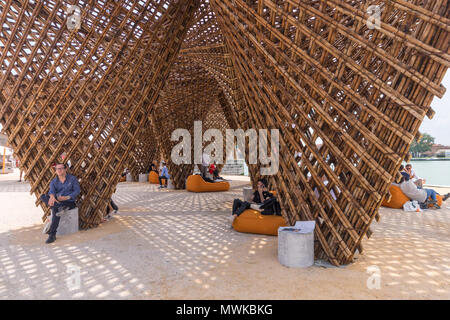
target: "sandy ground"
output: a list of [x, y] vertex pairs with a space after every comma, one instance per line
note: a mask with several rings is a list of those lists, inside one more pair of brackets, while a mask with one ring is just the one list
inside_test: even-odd
[[[224, 193], [195, 194], [184, 191], [158, 190], [154, 185], [135, 183], [120, 183], [114, 198], [120, 208], [119, 214], [98, 228], [58, 238], [52, 245], [43, 244], [46, 238], [42, 233], [41, 210], [34, 205], [35, 197], [30, 195], [28, 182], [19, 183], [17, 172], [0, 176], [0, 299], [266, 299], [450, 299], [450, 199], [446, 202], [441, 210], [428, 210], [423, 213], [407, 213], [400, 210], [380, 209], [381, 221], [372, 225], [373, 235], [364, 241], [364, 253], [357, 256], [353, 264], [337, 268], [318, 262], [312, 268], [294, 269], [281, 266], [277, 259], [277, 237], [243, 234], [231, 230], [227, 221], [233, 198], [242, 197], [242, 187], [249, 184], [246, 177], [233, 177], [231, 191]], [[380, 283], [377, 289], [372, 270], [378, 270]]]

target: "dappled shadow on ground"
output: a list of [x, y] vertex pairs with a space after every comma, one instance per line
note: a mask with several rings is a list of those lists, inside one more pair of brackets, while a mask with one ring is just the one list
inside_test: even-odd
[[364, 262], [368, 265], [374, 265], [380, 268], [382, 288], [399, 289], [403, 298], [412, 298], [417, 297], [428, 298], [439, 297], [450, 299], [450, 210], [444, 207], [440, 210], [430, 209], [422, 213], [408, 212], [393, 209], [389, 210], [385, 209], [380, 209], [381, 219], [379, 224], [373, 224], [374, 235], [372, 239], [366, 243], [364, 254]]
[[[230, 210], [232, 198], [238, 196], [238, 192], [198, 194], [171, 190], [158, 190], [152, 185], [127, 184], [120, 187], [114, 198], [120, 208], [120, 214], [97, 228], [58, 238], [54, 244], [44, 245], [45, 237], [42, 233], [42, 224], [0, 234], [0, 242], [8, 245], [0, 247], [0, 298], [5, 299], [17, 298], [22, 299], [51, 298], [55, 299], [72, 298], [167, 298], [170, 283], [175, 283], [177, 278], [188, 279], [187, 284], [207, 289], [214, 284], [215, 277], [211, 270], [227, 261], [231, 254], [230, 246], [239, 236], [234, 233], [226, 223]], [[74, 273], [79, 267], [80, 285], [77, 289]]]
[[[203, 193], [158, 189], [156, 185], [133, 183], [120, 183], [113, 198], [120, 208], [119, 214], [97, 228], [58, 238], [54, 244], [46, 245], [41, 224], [0, 233], [0, 299], [61, 299], [70, 298], [93, 299], [180, 299], [239, 298], [243, 299], [358, 298], [449, 298], [450, 278], [450, 210], [444, 208], [423, 213], [406, 213], [400, 210], [380, 209], [381, 221], [372, 225], [374, 233], [371, 239], [364, 242], [365, 250], [352, 265], [340, 268], [322, 268], [317, 266], [305, 269], [292, 269], [281, 266], [277, 260], [277, 237], [237, 233], [229, 227], [228, 221], [233, 198], [242, 198], [242, 189], [248, 182], [233, 182], [229, 192]], [[369, 289], [366, 283], [370, 274], [365, 271], [373, 265], [380, 269], [380, 289]], [[75, 277], [79, 269], [79, 284]]]

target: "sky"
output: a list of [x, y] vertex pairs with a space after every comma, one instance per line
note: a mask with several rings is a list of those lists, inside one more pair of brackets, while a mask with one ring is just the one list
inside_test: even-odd
[[444, 95], [440, 100], [438, 97], [434, 97], [431, 106], [434, 110], [436, 112], [434, 116], [430, 121], [426, 116], [419, 130], [422, 134], [427, 133], [434, 137], [435, 137], [435, 143], [446, 145], [450, 146], [450, 70], [448, 70], [443, 80], [442, 85], [447, 89]]

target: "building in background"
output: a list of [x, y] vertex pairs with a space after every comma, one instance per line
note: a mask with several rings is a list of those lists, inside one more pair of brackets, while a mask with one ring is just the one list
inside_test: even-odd
[[423, 151], [422, 156], [429, 157], [450, 157], [450, 146], [447, 146], [439, 144], [433, 144], [430, 151], [424, 152]]

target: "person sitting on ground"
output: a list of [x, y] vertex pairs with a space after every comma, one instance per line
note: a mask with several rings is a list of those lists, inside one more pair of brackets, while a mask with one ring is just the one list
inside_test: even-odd
[[404, 168], [404, 172], [408, 173], [410, 177], [410, 181], [411, 179], [419, 188], [423, 188], [424, 183], [425, 185], [426, 180], [419, 177], [417, 175], [413, 169], [411, 164], [407, 164]]
[[57, 176], [51, 181], [49, 193], [41, 195], [40, 199], [51, 208], [51, 225], [48, 232], [49, 236], [46, 242], [48, 244], [54, 242], [56, 238], [57, 229], [59, 225], [60, 217], [57, 213], [67, 209], [69, 210], [76, 207], [76, 199], [80, 193], [80, 186], [76, 177], [67, 173], [67, 168], [65, 164], [61, 163], [56, 163], [55, 168]]
[[248, 202], [249, 201], [243, 201], [239, 199], [234, 199], [233, 203], [232, 214], [230, 220], [231, 226], [233, 223], [235, 218], [242, 214], [245, 210], [250, 208], [252, 203], [256, 204], [261, 205], [264, 201], [273, 197], [273, 194], [267, 190], [267, 180], [264, 178], [258, 180], [257, 185], [257, 190], [253, 193], [252, 201]]
[[[415, 200], [422, 204], [427, 205], [432, 204], [435, 208], [440, 209], [440, 207], [437, 203], [437, 197], [436, 199], [437, 192], [433, 189], [423, 189], [418, 187], [410, 178], [409, 174], [405, 172], [402, 172], [402, 178], [400, 182], [400, 188], [405, 195], [412, 200]], [[443, 201], [445, 201], [450, 197], [450, 193], [443, 196]], [[429, 199], [431, 196], [431, 200]]]
[[[161, 164], [162, 168], [161, 166], [159, 177], [160, 188], [167, 188], [168, 181], [170, 177], [169, 172], [168, 174], [168, 169], [164, 160], [163, 162], [162, 160]], [[162, 179], [165, 179], [165, 184], [163, 187], [162, 183]]]

